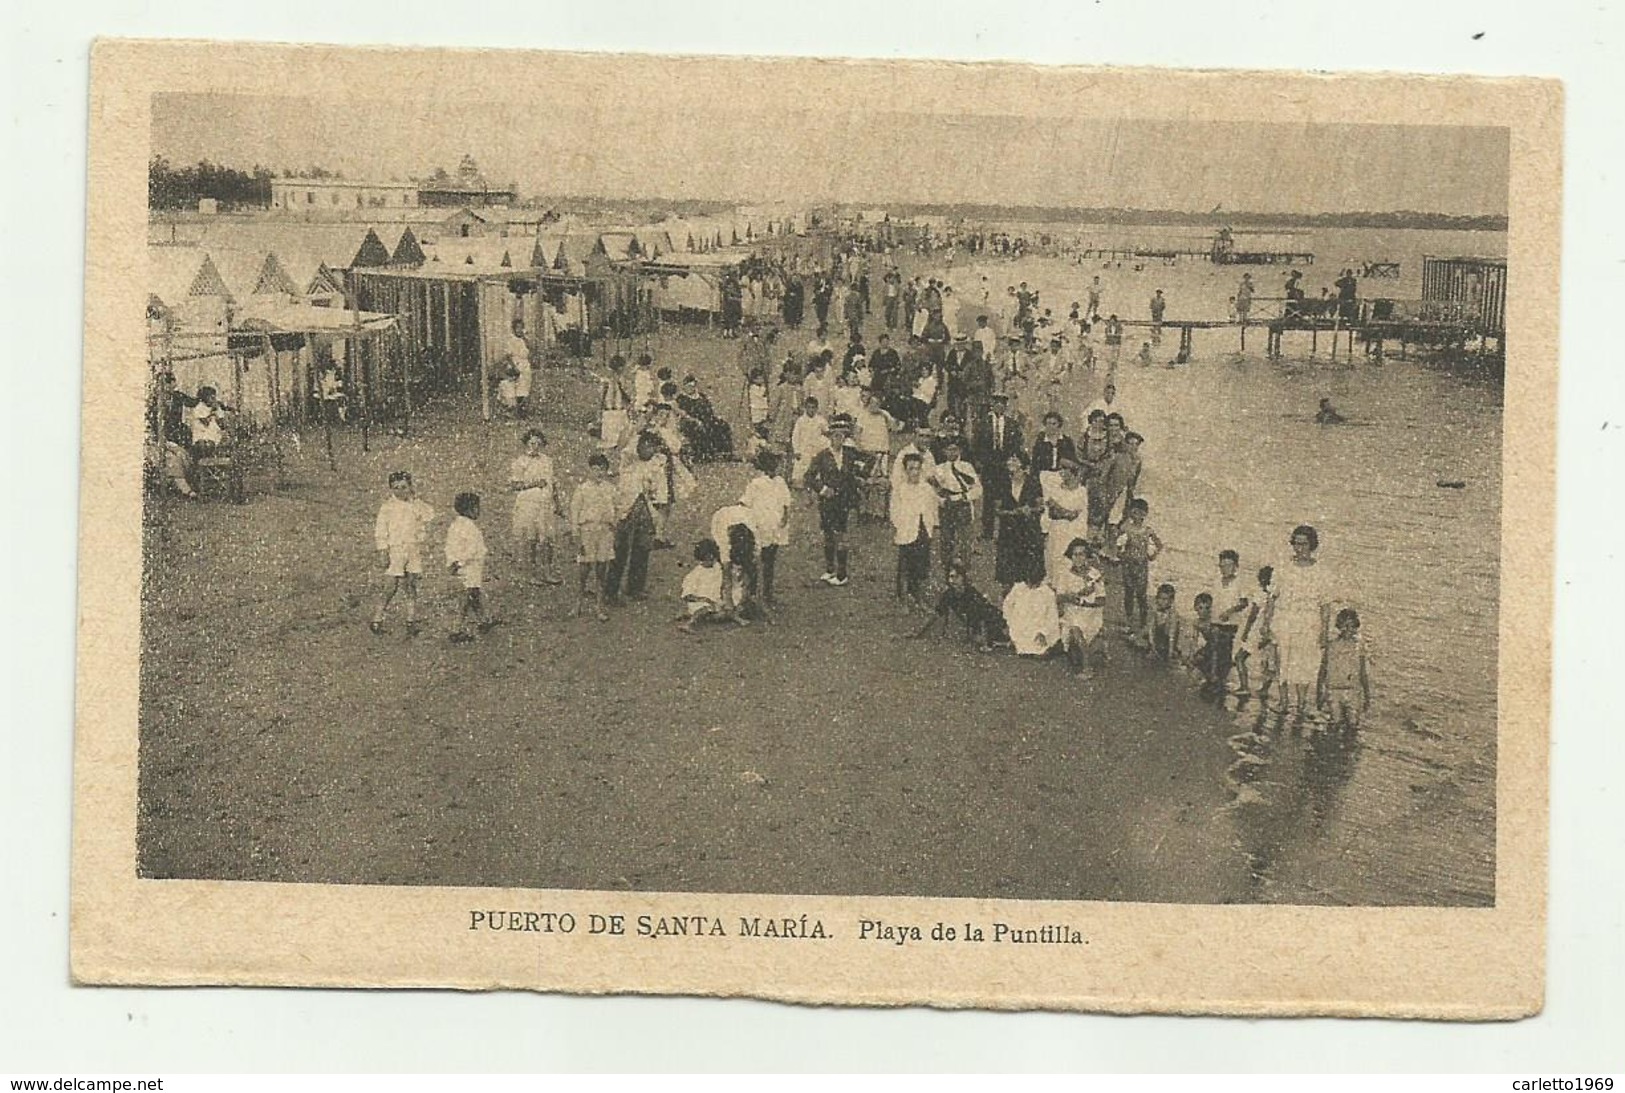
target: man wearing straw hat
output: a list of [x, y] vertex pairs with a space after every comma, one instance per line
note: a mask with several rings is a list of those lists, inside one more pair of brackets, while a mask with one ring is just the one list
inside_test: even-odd
[[818, 580], [833, 587], [843, 587], [849, 582], [847, 533], [850, 515], [861, 503], [862, 480], [857, 453], [847, 445], [855, 427], [851, 415], [839, 413], [832, 416], [828, 424], [829, 447], [817, 453], [805, 476], [805, 484], [817, 498], [824, 549], [825, 571]]

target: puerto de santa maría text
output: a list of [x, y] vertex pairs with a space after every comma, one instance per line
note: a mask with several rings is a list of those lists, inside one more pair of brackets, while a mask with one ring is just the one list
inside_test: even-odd
[[[806, 915], [725, 917], [714, 915], [642, 915], [493, 910], [470, 910], [468, 930], [484, 932], [560, 934], [657, 939], [734, 937], [779, 940], [832, 940], [839, 935], [820, 918]], [[859, 918], [845, 932], [849, 938], [898, 946], [947, 942], [1087, 945], [1080, 930], [1067, 924], [1015, 925], [996, 921], [989, 924], [937, 922], [926, 924]]]

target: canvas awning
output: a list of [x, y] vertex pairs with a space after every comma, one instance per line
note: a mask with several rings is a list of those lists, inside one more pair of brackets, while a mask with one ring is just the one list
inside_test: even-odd
[[346, 336], [370, 336], [392, 329], [396, 322], [396, 316], [385, 313], [363, 311], [359, 313], [352, 310], [324, 307], [283, 299], [264, 297], [248, 301], [234, 315], [233, 332]]

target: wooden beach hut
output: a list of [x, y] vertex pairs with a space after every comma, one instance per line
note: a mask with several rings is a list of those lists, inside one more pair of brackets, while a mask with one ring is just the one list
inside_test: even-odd
[[1472, 324], [1481, 336], [1501, 340], [1505, 334], [1507, 264], [1504, 258], [1423, 256], [1422, 297], [1424, 306], [1438, 318], [1462, 320]]

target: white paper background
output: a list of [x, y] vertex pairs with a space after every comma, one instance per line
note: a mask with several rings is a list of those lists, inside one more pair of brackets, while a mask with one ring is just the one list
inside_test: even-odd
[[[0, 717], [0, 1073], [279, 1070], [809, 1069], [1359, 1070], [1593, 1071], [1625, 1065], [1604, 1030], [1618, 1020], [1625, 945], [1620, 690], [1614, 652], [1622, 617], [1617, 471], [1625, 465], [1624, 357], [1615, 328], [1625, 290], [1625, 126], [1625, 5], [1409, 3], [1207, 5], [1194, 1], [993, 4], [836, 2], [784, 5], [589, 3], [459, 6], [409, 0], [243, 4], [103, 2], [17, 5], [7, 19], [5, 214], [0, 220], [9, 310], [0, 505], [7, 590]], [[1514, 1025], [1142, 1018], [809, 1009], [753, 1002], [365, 992], [71, 989], [67, 983], [68, 854], [87, 51], [93, 34], [429, 45], [988, 59], [1193, 66], [1431, 71], [1562, 77], [1568, 90], [1553, 777], [1549, 989], [1546, 1015]]]

